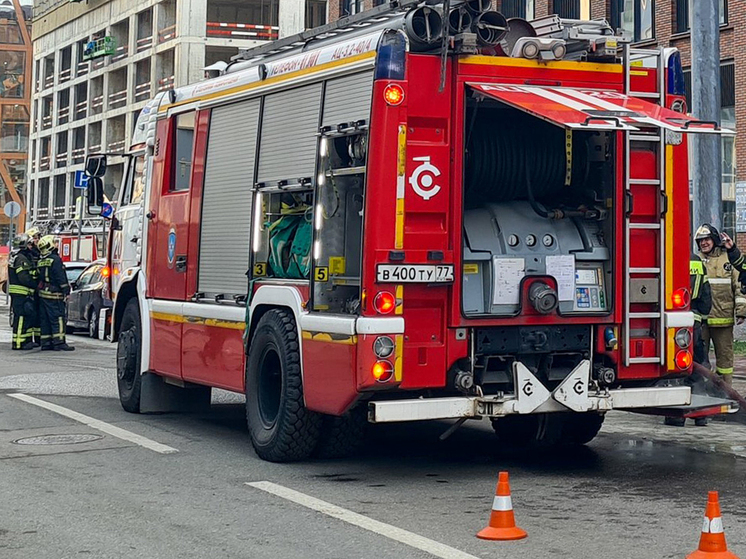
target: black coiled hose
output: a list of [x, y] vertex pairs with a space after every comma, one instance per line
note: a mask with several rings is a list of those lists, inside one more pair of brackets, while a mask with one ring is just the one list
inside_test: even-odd
[[[566, 164], [565, 131], [558, 127], [522, 113], [503, 111], [482, 111], [474, 120], [472, 129], [468, 134], [465, 181], [467, 207], [488, 202], [501, 202], [520, 199], [529, 199], [526, 176], [529, 168], [533, 195], [536, 200], [552, 199], [565, 185]], [[588, 174], [588, 147], [585, 135], [575, 133], [573, 139], [573, 168], [571, 186], [574, 190], [583, 188]]]

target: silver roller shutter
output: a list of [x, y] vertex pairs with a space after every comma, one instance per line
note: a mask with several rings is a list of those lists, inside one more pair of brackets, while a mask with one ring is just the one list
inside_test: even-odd
[[314, 176], [322, 85], [318, 83], [265, 96], [263, 115], [257, 180], [261, 183], [274, 184], [281, 180], [291, 180]]
[[335, 126], [339, 124], [369, 119], [373, 86], [373, 71], [368, 71], [330, 80], [326, 84], [322, 121], [322, 126]]
[[203, 196], [198, 279], [198, 291], [207, 293], [246, 294], [248, 282], [246, 274], [249, 264], [252, 206], [252, 192], [260, 102], [259, 98], [213, 109], [208, 143]]

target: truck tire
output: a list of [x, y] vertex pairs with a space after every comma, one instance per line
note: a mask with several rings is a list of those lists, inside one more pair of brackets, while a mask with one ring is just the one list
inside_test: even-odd
[[367, 426], [366, 405], [356, 407], [339, 417], [326, 415], [323, 416], [318, 444], [314, 452], [315, 456], [322, 458], [342, 458], [350, 456], [356, 453], [364, 442]]
[[99, 316], [94, 306], [89, 312], [88, 327], [88, 334], [90, 338], [97, 339], [98, 337], [98, 332]]
[[285, 310], [273, 309], [262, 316], [256, 328], [249, 350], [246, 369], [246, 412], [248, 428], [253, 446], [260, 458], [273, 462], [284, 462], [302, 460], [310, 456], [318, 442], [322, 416], [306, 409], [304, 405], [298, 334], [293, 314]]
[[140, 413], [141, 377], [140, 371], [142, 338], [139, 306], [136, 297], [127, 302], [123, 316], [118, 338], [117, 353], [117, 380], [120, 402], [123, 408], [130, 413]]
[[563, 432], [562, 443], [569, 445], [585, 445], [594, 439], [600, 430], [604, 421], [605, 414], [590, 412], [585, 413], [578, 413], [566, 414]]

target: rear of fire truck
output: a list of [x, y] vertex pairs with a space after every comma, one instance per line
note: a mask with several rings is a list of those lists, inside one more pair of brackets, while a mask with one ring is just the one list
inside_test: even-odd
[[[438, 64], [426, 55], [409, 55], [405, 91], [407, 95], [407, 180], [400, 248], [370, 256], [378, 264], [370, 290], [376, 300], [391, 299], [405, 320], [403, 388], [424, 390], [416, 400], [395, 401], [376, 398], [369, 405], [371, 422], [451, 418], [490, 418], [502, 441], [523, 444], [531, 441], [585, 443], [596, 435], [608, 410], [617, 409], [663, 414], [692, 404], [689, 385], [681, 382], [691, 371], [693, 314], [689, 311], [689, 214], [686, 133], [719, 133], [718, 127], [684, 115], [682, 63], [676, 50], [631, 50], [602, 22], [572, 22], [550, 17], [531, 23], [543, 40], [519, 28], [500, 44], [513, 58], [467, 54], [454, 58], [446, 86], [436, 83]], [[423, 370], [443, 361], [448, 373], [427, 375]], [[440, 382], [450, 394], [426, 392]], [[451, 261], [455, 268], [453, 285], [448, 288]], [[440, 317], [448, 322], [445, 331], [436, 327]]]

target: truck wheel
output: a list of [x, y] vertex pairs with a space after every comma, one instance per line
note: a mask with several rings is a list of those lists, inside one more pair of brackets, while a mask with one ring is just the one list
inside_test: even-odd
[[565, 414], [557, 413], [542, 413], [540, 414], [518, 415], [511, 415], [501, 418], [492, 420], [493, 428], [498, 436], [500, 442], [510, 449], [530, 448], [551, 446], [560, 442], [562, 438]]
[[366, 405], [356, 407], [339, 417], [323, 415], [319, 440], [313, 455], [323, 458], [342, 458], [352, 455], [359, 450], [364, 441], [367, 428]]
[[118, 338], [117, 353], [117, 381], [121, 406], [127, 411], [133, 413], [140, 413], [141, 380], [140, 368], [141, 360], [141, 331], [140, 312], [137, 298], [132, 298], [126, 305]]
[[562, 442], [569, 445], [585, 445], [594, 439], [600, 430], [604, 421], [605, 415], [593, 412], [575, 413], [566, 415], [564, 424]]
[[246, 407], [247, 423], [253, 446], [260, 458], [274, 462], [285, 462], [305, 459], [311, 454], [318, 442], [321, 416], [306, 409], [304, 404], [297, 328], [292, 314], [286, 310], [275, 309], [269, 311], [260, 319], [250, 346], [246, 371]]

